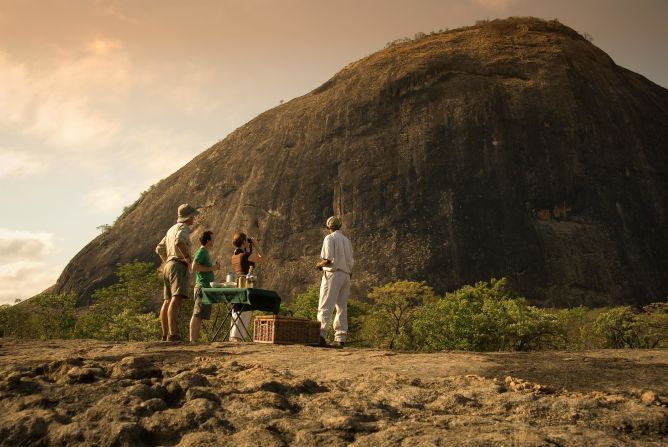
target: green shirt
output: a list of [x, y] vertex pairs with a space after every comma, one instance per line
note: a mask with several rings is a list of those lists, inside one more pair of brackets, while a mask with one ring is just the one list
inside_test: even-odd
[[[200, 247], [196, 252], [194, 258], [194, 262], [203, 266], [208, 267], [213, 267], [213, 266], [208, 250], [204, 247]], [[214, 272], [201, 272], [197, 271], [195, 277], [196, 275], [196, 284], [197, 284], [203, 287], [210, 287], [210, 282], [214, 282], [215, 278]]]

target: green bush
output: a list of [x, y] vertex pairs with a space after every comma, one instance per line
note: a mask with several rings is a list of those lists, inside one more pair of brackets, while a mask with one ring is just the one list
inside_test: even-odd
[[133, 341], [152, 341], [159, 340], [161, 336], [161, 331], [159, 318], [152, 313], [136, 314], [129, 309], [125, 309], [119, 313], [114, 315], [106, 328], [108, 339], [114, 340]]
[[602, 348], [648, 348], [665, 347], [668, 341], [668, 303], [653, 303], [644, 307], [642, 312], [638, 313], [631, 306], [622, 306], [610, 309], [600, 314], [594, 323], [594, 330], [603, 340]]
[[317, 315], [319, 299], [319, 286], [314, 286], [307, 290], [307, 291], [296, 296], [292, 304], [287, 308], [292, 312], [293, 316], [305, 318], [312, 320], [317, 320]]
[[373, 289], [369, 292], [368, 297], [371, 302], [367, 309], [368, 315], [365, 316], [362, 334], [363, 339], [367, 345], [377, 347], [392, 349], [396, 347], [407, 348], [412, 344], [411, 339], [410, 325], [416, 311], [424, 304], [430, 303], [436, 299], [433, 290], [425, 282], [395, 281]]
[[650, 348], [664, 348], [668, 347], [668, 302], [663, 302], [659, 303], [653, 303], [643, 307], [643, 312], [638, 315], [638, 337], [640, 341], [641, 347]]
[[[161, 332], [159, 319], [152, 311], [161, 294], [162, 282], [152, 263], [134, 261], [135, 262], [118, 266], [117, 274], [119, 281], [111, 286], [97, 290], [93, 295], [93, 302], [77, 320], [74, 331], [77, 338], [89, 338], [107, 340], [136, 340], [159, 339]], [[183, 338], [188, 330], [188, 325], [184, 320], [184, 309], [188, 306], [189, 300], [182, 303], [179, 315], [179, 333]]]
[[638, 321], [635, 313], [631, 306], [620, 306], [609, 310], [601, 314], [595, 321], [593, 327], [595, 333], [603, 338], [604, 341], [603, 348], [635, 348], [640, 346], [640, 342], [638, 334]]
[[[438, 299], [431, 288], [424, 282], [396, 281], [371, 289], [367, 303], [349, 299], [348, 304], [348, 343], [357, 346], [423, 351], [460, 350], [487, 351], [522, 351], [547, 349], [648, 348], [668, 348], [668, 303], [653, 303], [638, 311], [629, 306], [606, 309], [588, 309], [584, 307], [557, 310], [539, 309], [528, 304], [526, 299], [515, 294], [504, 278], [465, 286]], [[0, 336], [23, 338], [90, 338], [108, 340], [139, 341], [158, 340], [161, 334], [160, 321], [155, 310], [161, 303], [162, 281], [153, 263], [135, 262], [118, 266], [117, 283], [94, 292], [92, 304], [83, 310], [75, 308], [76, 296], [69, 294], [43, 294], [12, 306], [0, 305]], [[319, 287], [315, 286], [296, 296], [290, 305], [281, 304], [281, 313], [316, 320], [319, 300]], [[178, 316], [179, 336], [187, 340], [192, 304], [191, 299], [183, 302]], [[225, 313], [219, 308], [203, 327], [202, 339], [210, 340]], [[328, 339], [334, 336], [330, 325]]]
[[57, 295], [47, 294], [41, 294], [28, 301], [22, 302], [13, 306], [3, 306], [0, 319], [0, 335], [9, 337], [47, 339], [67, 339], [73, 337], [76, 319], [74, 311], [76, 300], [76, 295], [66, 293]]
[[568, 309], [550, 310], [557, 318], [561, 330], [560, 339], [556, 347], [557, 349], [576, 350], [597, 349], [604, 346], [604, 339], [594, 328], [594, 323], [599, 316], [608, 310], [603, 308], [590, 309], [583, 306], [579, 306], [574, 308]]
[[528, 350], [551, 348], [556, 345], [560, 332], [560, 327], [557, 318], [547, 312], [529, 305], [524, 298], [515, 296], [505, 278], [500, 280], [492, 279], [490, 283], [479, 282], [472, 286], [467, 286], [448, 294], [442, 299], [426, 305], [417, 311], [411, 325], [412, 349], [423, 351], [456, 350], [473, 350], [477, 351]]

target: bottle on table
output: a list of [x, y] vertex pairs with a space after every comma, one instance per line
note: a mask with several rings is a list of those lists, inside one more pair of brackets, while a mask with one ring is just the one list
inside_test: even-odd
[[253, 266], [250, 266], [248, 274], [246, 276], [246, 286], [247, 288], [251, 288], [255, 287], [255, 284], [256, 278], [253, 271], [254, 270]]

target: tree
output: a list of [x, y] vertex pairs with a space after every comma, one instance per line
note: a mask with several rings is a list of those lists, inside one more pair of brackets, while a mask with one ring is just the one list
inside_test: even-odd
[[289, 309], [295, 317], [307, 318], [311, 320], [317, 320], [317, 315], [319, 299], [319, 286], [313, 286], [307, 290], [307, 291], [297, 295]]
[[638, 325], [637, 319], [633, 309], [629, 306], [619, 306], [611, 309], [601, 314], [595, 321], [593, 327], [595, 332], [604, 338], [605, 348], [632, 348], [639, 347], [639, 340], [637, 331]]
[[561, 342], [559, 346], [560, 349], [569, 349], [582, 350], [592, 346], [595, 342], [592, 338], [591, 334], [592, 330], [592, 321], [589, 321], [590, 317], [589, 309], [583, 306], [580, 306], [568, 309], [561, 309], [556, 311], [555, 315], [559, 323], [561, 330], [560, 338]]
[[37, 317], [36, 324], [40, 333], [40, 338], [48, 339], [61, 338], [67, 339], [72, 337], [76, 319], [74, 311], [77, 299], [77, 296], [71, 293], [57, 295], [43, 294], [33, 298], [31, 304], [35, 305], [35, 313]]
[[76, 319], [74, 310], [77, 296], [67, 293], [58, 295], [48, 294], [41, 294], [29, 300], [23, 301], [12, 306], [3, 306], [0, 310], [0, 336], [8, 336], [20, 338], [39, 338], [44, 339], [61, 338], [66, 339], [72, 337]]
[[369, 316], [366, 320], [365, 331], [369, 340], [375, 346], [393, 349], [400, 334], [410, 323], [417, 308], [434, 300], [435, 296], [433, 290], [424, 282], [405, 281], [401, 280], [389, 283], [371, 290], [367, 296], [372, 303], [369, 309]]
[[4, 337], [9, 335], [8, 321], [10, 317], [11, 306], [6, 304], [4, 305], [0, 305], [0, 337]]
[[631, 306], [621, 306], [610, 309], [598, 316], [593, 325], [595, 333], [602, 337], [606, 348], [651, 348], [660, 347], [668, 338], [668, 303], [653, 303], [643, 307], [643, 312], [637, 313]]
[[416, 312], [411, 328], [414, 349], [427, 351], [450, 350], [498, 351], [505, 350], [524, 350], [541, 349], [554, 346], [560, 333], [560, 324], [555, 316], [529, 305], [525, 299], [517, 296], [508, 286], [506, 278], [498, 280], [493, 279], [489, 282], [479, 282], [472, 286], [468, 285], [448, 294], [443, 298], [433, 303], [429, 303]]
[[159, 320], [153, 311], [154, 305], [161, 295], [162, 281], [156, 272], [154, 263], [136, 261], [128, 264], [118, 265], [117, 275], [119, 282], [98, 290], [93, 295], [93, 303], [84, 314], [80, 316], [76, 323], [75, 334], [80, 338], [90, 338], [112, 340], [143, 340], [150, 334], [150, 338], [158, 338], [160, 324]]
[[134, 340], [139, 341], [149, 341], [159, 339], [161, 332], [158, 318], [153, 313], [144, 313], [140, 314], [132, 312], [130, 309], [124, 309], [123, 311], [113, 316], [107, 327], [108, 339], [130, 341]]
[[637, 316], [639, 327], [639, 332], [638, 336], [641, 342], [641, 346], [645, 348], [649, 348], [666, 347], [668, 340], [668, 302], [656, 302], [643, 307], [643, 312]]

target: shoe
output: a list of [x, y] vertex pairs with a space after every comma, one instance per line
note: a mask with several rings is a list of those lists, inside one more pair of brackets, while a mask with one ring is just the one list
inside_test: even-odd
[[337, 349], [343, 349], [345, 345], [345, 342], [341, 341], [335, 341], [332, 346]]
[[235, 343], [242, 343], [244, 340], [242, 338], [236, 337], [230, 337], [229, 340], [230, 342]]
[[329, 346], [326, 340], [321, 336], [320, 335], [319, 342], [319, 346], [322, 347], [329, 347]]
[[168, 335], [166, 341], [170, 341], [175, 342], [181, 341], [180, 337], [177, 335]]
[[161, 341], [167, 341], [168, 336], [166, 335], [162, 335]]

